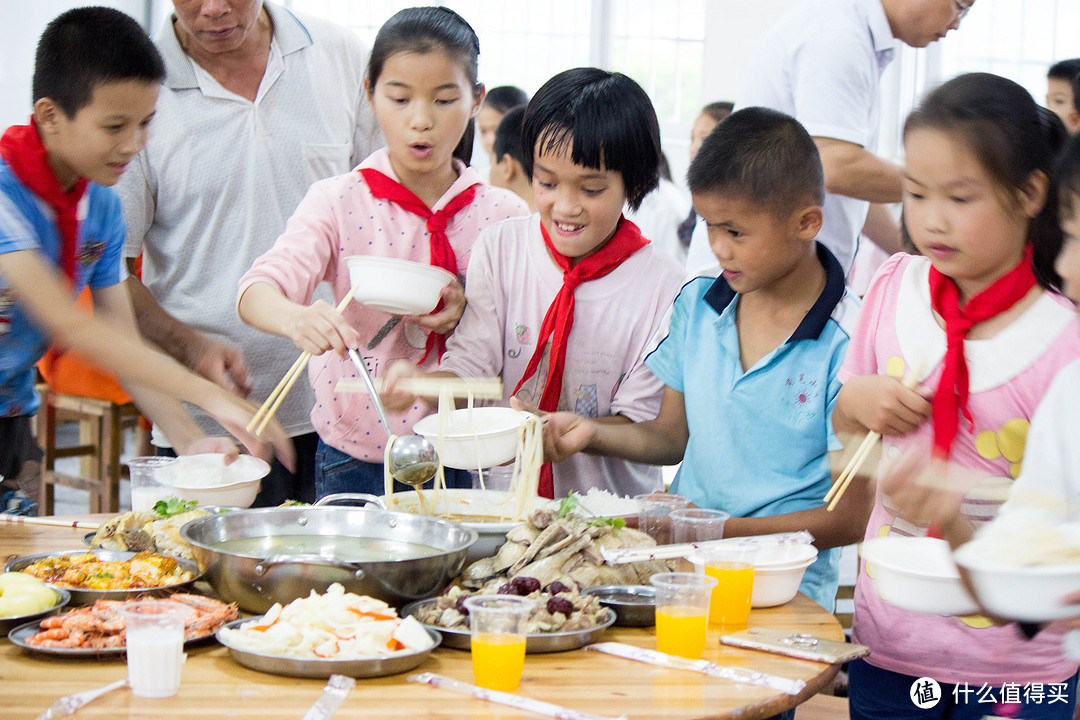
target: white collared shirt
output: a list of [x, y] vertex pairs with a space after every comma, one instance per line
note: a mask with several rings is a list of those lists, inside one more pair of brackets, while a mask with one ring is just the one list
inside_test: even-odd
[[[267, 335], [241, 323], [234, 308], [237, 281], [274, 242], [313, 181], [347, 172], [382, 143], [363, 91], [367, 49], [352, 31], [320, 19], [296, 15], [274, 3], [265, 2], [274, 30], [267, 67], [254, 102], [228, 91], [182, 51], [169, 17], [154, 41], [165, 59], [167, 74], [147, 144], [117, 185], [128, 225], [127, 256], [144, 255], [143, 280], [159, 303], [174, 316], [211, 337], [240, 346], [254, 380], [253, 399], [262, 400], [286, 372], [299, 352], [288, 339]], [[276, 414], [291, 436], [312, 431], [308, 415], [315, 399], [303, 382], [293, 388]], [[209, 432], [219, 432], [215, 423], [200, 412], [200, 425]]]

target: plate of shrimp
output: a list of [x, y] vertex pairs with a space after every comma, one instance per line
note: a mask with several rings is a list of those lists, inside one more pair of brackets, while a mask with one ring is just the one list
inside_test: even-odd
[[[8, 639], [14, 644], [27, 650], [60, 655], [118, 655], [126, 652], [124, 620], [119, 611], [123, 601], [98, 599], [93, 605], [74, 609], [68, 612], [27, 623], [14, 628], [8, 633]], [[212, 638], [220, 626], [238, 618], [237, 606], [204, 596], [184, 593], [175, 593], [167, 598], [149, 599], [158, 602], [170, 601], [184, 604], [193, 610], [185, 622], [184, 645]]]

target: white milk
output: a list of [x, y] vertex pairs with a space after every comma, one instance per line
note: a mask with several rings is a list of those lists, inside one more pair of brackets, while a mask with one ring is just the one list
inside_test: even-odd
[[152, 486], [134, 487], [131, 488], [131, 506], [133, 511], [151, 511], [156, 502], [171, 497], [174, 493], [171, 488], [160, 486]]
[[126, 637], [129, 681], [134, 695], [142, 697], [168, 697], [176, 694], [180, 685], [181, 667], [185, 658], [183, 651], [183, 627], [172, 628], [148, 627], [133, 628], [129, 622]]

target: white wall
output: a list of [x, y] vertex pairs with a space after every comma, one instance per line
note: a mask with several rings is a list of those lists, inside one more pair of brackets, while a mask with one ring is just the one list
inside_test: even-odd
[[[35, 50], [40, 36], [48, 22], [61, 13], [71, 8], [92, 3], [67, 0], [33, 0], [29, 2], [20, 2], [18, 12], [13, 12], [10, 6], [15, 5], [15, 0], [2, 0], [5, 6], [3, 10], [4, 19], [0, 21], [0, 130], [14, 124], [26, 123], [32, 108], [31, 97], [31, 84]], [[146, 6], [145, 0], [93, 0], [92, 4], [105, 5], [119, 9], [142, 21]]]
[[745, 66], [764, 35], [778, 18], [794, 5], [795, 0], [707, 0], [706, 5], [706, 24], [705, 61], [706, 69], [703, 79], [703, 102], [723, 100], [734, 101], [739, 90], [739, 85]]

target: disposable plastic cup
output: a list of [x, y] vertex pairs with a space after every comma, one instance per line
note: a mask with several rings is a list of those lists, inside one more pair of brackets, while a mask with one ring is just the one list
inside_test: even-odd
[[178, 462], [178, 458], [173, 457], [145, 456], [132, 458], [127, 461], [130, 473], [131, 502], [132, 510], [137, 511], [151, 511], [156, 502], [173, 496], [176, 492], [169, 483], [163, 482], [164, 474], [172, 466]]
[[711, 592], [717, 583], [715, 578], [695, 573], [660, 573], [652, 576], [649, 581], [656, 589], [656, 622], [657, 648], [660, 652], [692, 659], [700, 659], [705, 646]]
[[709, 624], [727, 629], [746, 627], [750, 611], [754, 579], [754, 563], [756, 552], [754, 547], [736, 544], [730, 546], [705, 549], [688, 558], [698, 574], [714, 578], [717, 582], [710, 595]]
[[183, 642], [185, 619], [193, 612], [192, 608], [179, 603], [163, 601], [137, 601], [124, 604], [119, 609], [125, 623], [126, 652], [130, 686], [134, 695], [149, 698], [171, 697], [177, 693], [181, 679], [181, 668], [184, 661]]
[[526, 629], [527, 621], [534, 607], [534, 602], [528, 598], [510, 595], [487, 595], [468, 598], [464, 602], [470, 618], [472, 667], [476, 684], [483, 688], [506, 691], [513, 690], [519, 686], [523, 672], [527, 633]]
[[636, 496], [635, 500], [639, 503], [638, 524], [638, 529], [654, 538], [658, 545], [670, 544], [672, 540], [672, 534], [670, 513], [674, 510], [689, 507], [690, 499], [679, 495], [663, 492], [655, 492]]
[[509, 490], [514, 468], [513, 464], [509, 464], [483, 469], [483, 487], [481, 487], [480, 476], [480, 470], [468, 470], [472, 481], [472, 488], [477, 490], [481, 489], [497, 491], [507, 491]]
[[724, 511], [701, 508], [684, 508], [671, 511], [672, 543], [692, 543], [722, 539], [724, 526], [730, 515]]

